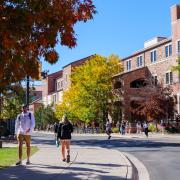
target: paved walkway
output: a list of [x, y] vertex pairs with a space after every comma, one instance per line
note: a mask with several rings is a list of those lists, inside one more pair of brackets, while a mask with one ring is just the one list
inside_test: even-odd
[[124, 155], [118, 151], [100, 148], [88, 147], [72, 146], [71, 155], [71, 161], [69, 164], [61, 161], [60, 156], [60, 150], [54, 145], [43, 145], [39, 146], [40, 150], [35, 154], [31, 158], [32, 165], [25, 166], [25, 161], [23, 161], [23, 165], [18, 167], [14, 166], [4, 170], [0, 170], [0, 179], [5, 180], [9, 179], [34, 180], [59, 180], [57, 179], [66, 180], [74, 179], [103, 180], [117, 180], [115, 179], [122, 180], [131, 179], [132, 173], [132, 169], [131, 165]]

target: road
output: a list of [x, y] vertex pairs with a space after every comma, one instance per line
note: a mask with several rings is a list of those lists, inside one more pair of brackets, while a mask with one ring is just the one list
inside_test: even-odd
[[[118, 137], [114, 137], [113, 136], [111, 140], [107, 140], [107, 136], [82, 136], [74, 135], [72, 141], [72, 145], [89, 146], [96, 146], [111, 149], [109, 148], [115, 149], [119, 151], [129, 153], [133, 155], [137, 158], [144, 164], [148, 171], [150, 175], [150, 180], [180, 180], [180, 138], [158, 138], [160, 139], [154, 138], [149, 139], [141, 138], [127, 138], [129, 139]], [[54, 144], [53, 138], [54, 138], [52, 134], [47, 134], [37, 133], [32, 137], [33, 143]], [[111, 155], [106, 155], [109, 156]]]

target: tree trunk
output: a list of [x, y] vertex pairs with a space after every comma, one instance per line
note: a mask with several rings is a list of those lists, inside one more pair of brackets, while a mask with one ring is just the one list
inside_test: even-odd
[[2, 148], [2, 141], [0, 139], [0, 148]]

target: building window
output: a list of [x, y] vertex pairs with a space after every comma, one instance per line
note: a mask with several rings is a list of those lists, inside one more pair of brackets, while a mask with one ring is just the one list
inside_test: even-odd
[[167, 74], [166, 72], [166, 78], [165, 76], [166, 80], [166, 84], [172, 84], [173, 82], [173, 73], [172, 72], [168, 72]]
[[127, 71], [131, 70], [131, 60], [127, 60], [129, 61], [126, 61], [127, 70], [129, 70]]
[[63, 88], [63, 81], [59, 81], [58, 83], [57, 81], [57, 90], [59, 90]]
[[53, 103], [57, 102], [56, 101], [56, 94], [52, 96]]
[[137, 67], [141, 67], [143, 63], [142, 56], [138, 56], [140, 57], [137, 57]]
[[178, 53], [180, 57], [180, 39], [178, 42]]
[[154, 86], [157, 86], [158, 82], [157, 75], [155, 75], [152, 77], [152, 81], [154, 82], [152, 82]]
[[151, 62], [156, 62], [157, 60], [156, 50], [152, 51], [150, 53], [151, 58]]
[[57, 90], [61, 89], [60, 88], [60, 82], [57, 82]]
[[166, 58], [172, 56], [172, 45], [171, 44], [166, 46], [165, 47], [165, 54]]
[[63, 88], [63, 81], [61, 81], [61, 88]]
[[68, 77], [66, 73], [65, 78], [66, 83], [68, 81]]

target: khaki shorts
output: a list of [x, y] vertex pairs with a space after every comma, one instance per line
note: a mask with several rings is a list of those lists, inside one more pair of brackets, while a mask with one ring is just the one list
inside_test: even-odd
[[30, 135], [26, 135], [18, 134], [17, 137], [18, 142], [23, 143], [24, 140], [26, 143], [26, 144], [30, 144], [31, 138], [31, 136]]

